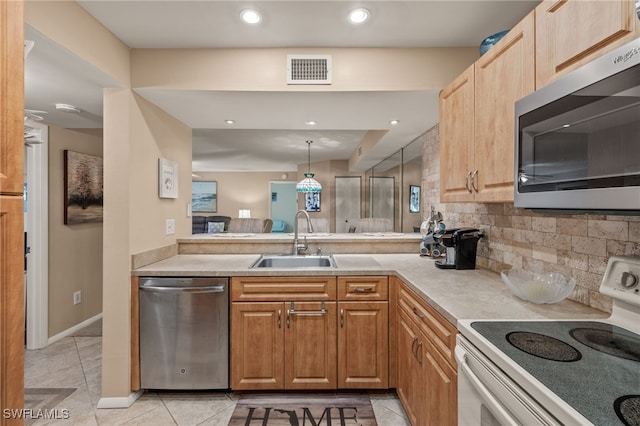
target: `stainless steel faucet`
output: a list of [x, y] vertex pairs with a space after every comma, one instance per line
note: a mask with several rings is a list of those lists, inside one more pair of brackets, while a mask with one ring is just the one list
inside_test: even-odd
[[294, 230], [293, 251], [293, 255], [298, 255], [302, 252], [307, 250], [308, 248], [306, 236], [304, 238], [304, 243], [299, 243], [299, 239], [298, 235], [299, 231], [298, 221], [298, 217], [302, 212], [306, 216], [307, 224], [307, 228], [309, 232], [313, 232], [313, 227], [308, 214], [305, 210], [298, 210], [295, 216], [294, 223]]

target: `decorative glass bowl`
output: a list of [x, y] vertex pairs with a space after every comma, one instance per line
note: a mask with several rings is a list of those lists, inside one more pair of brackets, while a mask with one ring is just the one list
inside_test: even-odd
[[503, 281], [516, 297], [538, 304], [547, 303], [556, 303], [561, 301], [567, 297], [573, 290], [576, 283], [574, 279], [565, 277], [562, 273], [553, 272], [542, 275], [516, 268], [509, 270], [505, 270], [501, 271], [501, 276]]

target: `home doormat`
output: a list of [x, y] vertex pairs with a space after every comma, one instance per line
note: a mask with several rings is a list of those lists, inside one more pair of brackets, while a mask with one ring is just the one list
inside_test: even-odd
[[373, 426], [377, 425], [368, 393], [333, 393], [261, 393], [241, 394], [228, 426]]
[[48, 421], [59, 420], [68, 418], [69, 414], [68, 409], [60, 409], [54, 408], [74, 392], [78, 388], [24, 388], [24, 402], [25, 410], [22, 414], [25, 426], [30, 425], [39, 419], [45, 419]]

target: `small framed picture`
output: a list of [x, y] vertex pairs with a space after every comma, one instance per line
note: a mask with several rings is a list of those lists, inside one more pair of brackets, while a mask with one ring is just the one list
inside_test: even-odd
[[192, 212], [217, 212], [217, 181], [192, 181]]
[[305, 210], [309, 212], [320, 212], [320, 193], [316, 192], [306, 192], [305, 195]]
[[178, 166], [176, 162], [160, 158], [159, 161], [159, 198], [178, 198]]
[[414, 185], [410, 185], [409, 209], [409, 212], [413, 213], [417, 213], [420, 212], [420, 186]]

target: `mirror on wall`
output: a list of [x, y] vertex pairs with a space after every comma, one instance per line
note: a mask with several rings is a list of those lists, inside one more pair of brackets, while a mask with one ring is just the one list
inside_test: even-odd
[[365, 212], [366, 217], [389, 218], [394, 225], [394, 232], [419, 232], [423, 209], [422, 200], [422, 150], [423, 138], [420, 136], [404, 147], [374, 166], [366, 172], [365, 177], [366, 192], [365, 196], [367, 201]]

